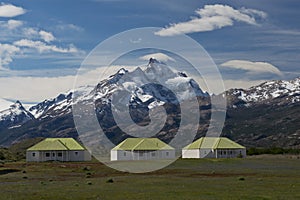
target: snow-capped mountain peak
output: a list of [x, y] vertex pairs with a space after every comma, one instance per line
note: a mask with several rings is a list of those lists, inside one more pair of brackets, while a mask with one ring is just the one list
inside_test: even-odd
[[0, 128], [3, 126], [10, 128], [14, 127], [19, 126], [21, 125], [29, 120], [34, 119], [34, 118], [31, 113], [26, 110], [23, 106], [20, 101], [16, 101], [14, 104], [10, 105], [11, 106], [7, 109], [0, 112]]
[[[200, 88], [198, 84], [191, 78], [187, 76], [184, 72], [179, 72], [172, 69], [164, 63], [160, 62], [152, 57], [146, 67], [136, 67], [133, 71], [129, 71], [125, 69], [121, 69], [114, 75], [110, 76], [108, 80], [104, 80], [100, 82], [94, 91], [95, 93], [95, 100], [102, 98], [109, 98], [112, 93], [116, 91], [126, 90], [127, 92], [131, 93], [131, 99], [140, 102], [145, 102], [149, 100], [154, 98], [154, 94], [159, 95], [161, 100], [167, 102], [169, 101], [161, 96], [165, 96], [165, 98], [170, 95], [162, 93], [167, 93], [167, 90], [162, 90], [162, 87], [158, 87], [161, 85], [169, 89], [169, 93], [171, 91], [176, 94], [179, 101], [188, 99], [194, 96], [208, 96], [208, 94], [203, 92]], [[151, 105], [161, 105], [161, 102], [157, 103]]]
[[[72, 91], [65, 94], [60, 94], [55, 98], [45, 100], [42, 102], [36, 105], [29, 108], [29, 110], [36, 119], [40, 117], [46, 113], [49, 110], [55, 107], [60, 108], [64, 108], [65, 106], [69, 106], [70, 103], [71, 105], [72, 99]], [[57, 107], [58, 106], [60, 107]]]
[[233, 97], [239, 99], [238, 104], [243, 105], [249, 106], [255, 103], [266, 103], [271, 100], [274, 101], [277, 99], [281, 99], [280, 103], [288, 104], [293, 103], [300, 102], [300, 77], [289, 81], [284, 80], [270, 81], [265, 82], [257, 86], [252, 87], [248, 89], [232, 89], [227, 92], [227, 95], [231, 101]]

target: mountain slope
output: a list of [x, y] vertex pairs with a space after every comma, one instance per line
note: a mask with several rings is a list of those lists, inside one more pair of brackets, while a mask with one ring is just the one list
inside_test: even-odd
[[[131, 110], [131, 115], [134, 121], [140, 123], [145, 123], [149, 122], [148, 116], [149, 110], [159, 105], [165, 105], [170, 111], [178, 112], [178, 102], [190, 98], [196, 95], [209, 98], [208, 94], [202, 91], [196, 82], [192, 79], [186, 76], [184, 73], [171, 70], [168, 66], [153, 59], [147, 66], [142, 68], [138, 67], [134, 70], [130, 72], [124, 69], [119, 70], [117, 73], [102, 81], [96, 87], [83, 87], [75, 91], [76, 95], [76, 99], [72, 99], [73, 92], [62, 94], [53, 99], [46, 100], [29, 109], [36, 119], [29, 121], [17, 130], [6, 130], [8, 137], [0, 138], [0, 144], [9, 145], [25, 138], [42, 137], [67, 137], [71, 136], [75, 138], [78, 136], [74, 125], [72, 113], [72, 104], [85, 101], [89, 102], [92, 99], [95, 104], [97, 114], [100, 124], [107, 130], [113, 131], [108, 133], [109, 137], [115, 137], [116, 143], [123, 138], [124, 133], [117, 131], [120, 129], [115, 129], [115, 124], [111, 112], [111, 104], [112, 94], [126, 92], [128, 96], [124, 95], [120, 101], [123, 106], [129, 106]], [[172, 126], [176, 127], [179, 124], [174, 122]], [[161, 85], [167, 85], [171, 88], [169, 89]], [[174, 96], [173, 90], [178, 95]]]
[[24, 108], [22, 104], [18, 101], [17, 102], [11, 105], [10, 106], [8, 109], [1, 111], [0, 112], [0, 130], [3, 129], [7, 128], [8, 129], [12, 129], [20, 126], [30, 120], [34, 119], [33, 115]]
[[291, 104], [295, 103], [300, 102], [300, 78], [297, 78], [290, 81], [278, 80], [280, 81], [269, 81], [261, 84], [257, 86], [252, 87], [246, 90], [242, 89], [232, 89], [226, 92], [226, 95], [228, 99], [228, 105], [233, 107], [246, 106], [250, 106], [256, 104], [265, 104], [277, 102], [278, 105], [282, 105]]
[[[163, 106], [167, 113], [167, 119], [165, 125], [156, 136], [167, 142], [171, 140], [180, 126], [181, 116], [179, 103], [188, 102], [190, 98], [197, 97], [199, 103], [200, 117], [197, 138], [204, 136], [207, 130], [211, 114], [210, 96], [202, 91], [196, 82], [184, 73], [174, 71], [164, 64], [152, 59], [147, 66], [135, 68], [132, 72], [122, 68], [115, 74], [101, 81], [95, 86], [86, 86], [74, 91], [59, 95], [55, 98], [44, 101], [30, 108], [32, 115], [19, 104], [6, 111], [5, 115], [0, 113], [0, 125], [2, 126], [0, 144], [8, 146], [23, 139], [39, 137], [68, 137], [79, 138], [73, 120], [72, 109], [73, 103], [94, 103], [99, 123], [108, 137], [116, 144], [129, 136], [120, 129], [114, 119], [112, 111], [129, 107], [131, 119], [141, 127], [150, 123], [149, 112], [158, 106]], [[269, 81], [248, 89], [230, 89], [219, 96], [227, 96], [227, 112], [225, 124], [222, 134], [249, 147], [269, 147], [273, 146], [295, 148], [300, 146], [300, 77], [290, 81]], [[14, 113], [23, 113], [23, 118], [15, 117]], [[117, 102], [112, 103], [113, 96], [117, 98]], [[191, 113], [195, 111], [191, 108]]]
[[280, 81], [269, 81], [253, 87], [247, 90], [241, 89], [232, 89], [226, 92], [228, 106], [226, 122], [223, 130], [224, 134], [248, 146], [254, 146], [270, 147], [274, 146], [285, 147], [300, 147], [300, 78], [298, 78], [288, 81], [278, 80]]

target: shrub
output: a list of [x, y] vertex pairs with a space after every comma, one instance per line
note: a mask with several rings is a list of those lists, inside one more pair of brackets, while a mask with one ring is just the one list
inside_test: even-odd
[[92, 185], [92, 182], [89, 181], [88, 183], [87, 181], [87, 185]]
[[106, 183], [113, 183], [115, 181], [111, 178], [107, 180]]
[[287, 149], [278, 147], [264, 148], [256, 148], [252, 147], [252, 148], [247, 149], [247, 155], [252, 155], [269, 154], [292, 154], [296, 155], [300, 154], [300, 149]]

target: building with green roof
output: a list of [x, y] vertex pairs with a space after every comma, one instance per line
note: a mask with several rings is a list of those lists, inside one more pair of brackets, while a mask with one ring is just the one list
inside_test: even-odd
[[40, 162], [53, 160], [60, 161], [86, 161], [91, 160], [91, 155], [86, 148], [85, 148], [74, 139], [72, 138], [47, 138], [27, 149], [26, 154], [26, 161], [31, 162]]
[[199, 139], [188, 145], [182, 149], [182, 158], [227, 158], [242, 157], [246, 157], [246, 148], [243, 146], [225, 137], [203, 137]]
[[128, 160], [147, 160], [168, 159], [174, 159], [175, 157], [175, 149], [162, 141], [156, 138], [128, 138], [126, 139], [111, 150], [111, 161]]

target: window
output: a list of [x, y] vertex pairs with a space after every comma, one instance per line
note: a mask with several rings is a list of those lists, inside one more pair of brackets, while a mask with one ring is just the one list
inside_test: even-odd
[[153, 157], [155, 157], [156, 153], [154, 152], [152, 152], [151, 155]]
[[55, 153], [52, 153], [52, 157], [55, 157]]
[[126, 152], [124, 152], [124, 157], [126, 157]]
[[166, 156], [169, 156], [169, 152], [166, 152]]
[[143, 152], [139, 152], [139, 156], [143, 157], [141, 156], [143, 156]]
[[35, 153], [32, 153], [32, 156], [35, 157]]
[[75, 153], [76, 157], [78, 154], [77, 150]]
[[58, 157], [62, 157], [62, 153], [58, 153]]
[[50, 153], [46, 153], [46, 157], [50, 157]]

